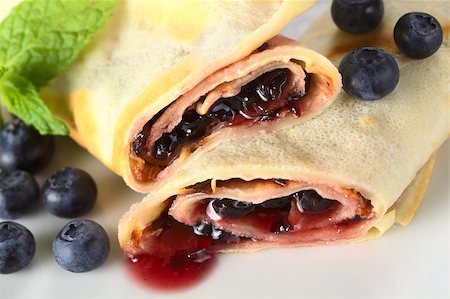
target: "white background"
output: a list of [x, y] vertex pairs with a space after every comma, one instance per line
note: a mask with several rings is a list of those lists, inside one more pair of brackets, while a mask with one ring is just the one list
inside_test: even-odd
[[[38, 177], [41, 182], [51, 173], [60, 167], [69, 166], [83, 168], [93, 175], [99, 187], [99, 197], [95, 208], [85, 217], [98, 221], [108, 231], [112, 246], [111, 253], [105, 265], [90, 273], [74, 274], [61, 269], [54, 261], [51, 250], [53, 238], [68, 220], [49, 215], [43, 208], [17, 221], [28, 227], [33, 233], [37, 241], [36, 257], [28, 267], [14, 274], [0, 276], [0, 299], [25, 298], [232, 298], [423, 298], [448, 298], [449, 294], [449, 145], [448, 141], [441, 149], [428, 190], [413, 222], [408, 227], [394, 227], [380, 239], [358, 244], [291, 249], [275, 249], [249, 254], [231, 254], [218, 256], [218, 264], [211, 275], [196, 287], [177, 293], [161, 293], [139, 287], [129, 276], [124, 266], [124, 258], [116, 240], [118, 220], [133, 202], [141, 200], [142, 196], [129, 190], [119, 178], [66, 138], [59, 138], [57, 144], [57, 155], [47, 171]], [[286, 28], [285, 33], [294, 38], [300, 37], [309, 23], [323, 11], [328, 10], [330, 1], [324, 1], [294, 21]]]

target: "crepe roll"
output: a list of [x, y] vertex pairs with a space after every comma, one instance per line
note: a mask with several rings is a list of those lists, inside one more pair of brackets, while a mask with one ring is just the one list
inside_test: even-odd
[[[176, 225], [188, 226], [194, 234], [210, 237], [213, 251], [249, 251], [271, 247], [290, 247], [361, 241], [380, 236], [395, 223], [408, 224], [417, 209], [432, 171], [436, 150], [447, 140], [450, 130], [449, 118], [450, 100], [450, 62], [448, 5], [441, 7], [432, 2], [411, 2], [385, 1], [385, 15], [382, 25], [375, 31], [362, 37], [338, 32], [328, 13], [313, 25], [303, 40], [308, 46], [328, 54], [336, 65], [353, 47], [376, 46], [390, 52], [397, 61], [400, 71], [400, 81], [392, 93], [377, 101], [361, 101], [341, 92], [336, 101], [319, 116], [302, 123], [228, 142], [202, 155], [192, 154], [172, 177], [155, 183], [153, 189], [142, 202], [134, 204], [119, 222], [119, 239], [122, 247], [129, 256], [137, 256], [152, 249], [155, 242], [161, 242], [158, 233]], [[406, 57], [397, 50], [393, 41], [392, 30], [397, 20], [405, 13], [418, 10], [430, 13], [439, 20], [445, 32], [443, 43], [438, 51], [426, 59], [414, 60]]]
[[234, 139], [241, 140], [264, 131], [270, 131], [310, 119], [319, 114], [332, 103], [341, 87], [340, 75], [334, 65], [322, 55], [278, 34], [283, 26], [312, 5], [312, 1], [139, 1], [126, 0], [117, 2], [113, 16], [85, 50], [75, 64], [43, 90], [42, 94], [54, 112], [65, 120], [73, 138], [107, 166], [123, 177], [129, 186], [138, 192], [149, 192], [153, 183], [171, 176], [182, 166], [188, 157], [195, 153], [202, 154]]

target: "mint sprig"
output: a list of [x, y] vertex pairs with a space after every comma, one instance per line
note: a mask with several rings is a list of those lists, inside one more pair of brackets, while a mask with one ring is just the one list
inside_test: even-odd
[[2, 97], [2, 101], [9, 111], [26, 122], [26, 120], [32, 120], [32, 125], [41, 133], [46, 133], [63, 135], [68, 133], [67, 129], [63, 123], [52, 115], [50, 111], [39, 96], [35, 87], [31, 82], [12, 72], [5, 75], [0, 82], [0, 94], [7, 95]]
[[0, 25], [0, 95], [2, 102], [10, 112], [16, 115], [28, 124], [35, 126], [41, 134], [52, 134], [67, 135], [68, 131], [64, 124], [58, 119], [54, 117], [38, 94], [38, 88], [44, 86], [68, 67], [77, 57], [82, 49], [87, 45], [94, 35], [105, 23], [111, 15], [116, 0], [33, 0], [23, 2], [13, 9], [10, 14]]

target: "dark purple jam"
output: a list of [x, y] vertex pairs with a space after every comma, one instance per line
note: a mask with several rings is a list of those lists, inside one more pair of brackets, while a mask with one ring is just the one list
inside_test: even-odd
[[153, 125], [161, 114], [157, 115], [145, 125], [143, 129], [137, 136], [132, 146], [134, 153], [149, 163], [164, 167], [168, 165], [179, 156], [181, 151], [184, 146], [195, 143], [213, 132], [218, 125], [225, 126], [237, 125], [247, 122], [253, 122], [273, 119], [277, 117], [281, 111], [290, 111], [299, 116], [298, 101], [307, 93], [291, 94], [286, 89], [290, 79], [290, 71], [286, 69], [275, 69], [260, 76], [242, 87], [240, 93], [232, 97], [218, 99], [206, 115], [199, 115], [195, 109], [189, 110], [183, 114], [181, 122], [170, 132], [165, 133], [157, 140], [153, 146], [147, 144], [147, 140], [150, 134]]
[[187, 288], [196, 284], [205, 278], [215, 265], [215, 254], [213, 249], [214, 245], [219, 245], [234, 242], [239, 242], [240, 238], [229, 233], [219, 230], [213, 225], [203, 221], [192, 227], [183, 224], [177, 221], [172, 216], [165, 216], [152, 225], [152, 237], [150, 251], [133, 257], [127, 261], [128, 268], [132, 276], [143, 285], [150, 288], [168, 291], [172, 291]]
[[[202, 220], [192, 227], [179, 222], [164, 212], [164, 215], [143, 232], [144, 237], [141, 242], [143, 242], [148, 251], [138, 255], [127, 261], [128, 268], [132, 276], [145, 286], [155, 289], [170, 291], [182, 289], [192, 286], [202, 281], [213, 268], [215, 264], [215, 254], [218, 248], [229, 245], [250, 240], [248, 238], [237, 236], [216, 227], [214, 223]], [[256, 204], [228, 199], [205, 199], [203, 203], [196, 207], [204, 213], [210, 201], [214, 200], [222, 203], [212, 207], [225, 218], [230, 215], [233, 220], [240, 214], [244, 218], [250, 219], [252, 225], [269, 233], [278, 234], [291, 232], [293, 227], [288, 220], [289, 214], [296, 204], [299, 198], [310, 198], [304, 202], [315, 207], [310, 213], [310, 209], [304, 208], [305, 212], [314, 222], [315, 217], [319, 217], [318, 207], [323, 208], [321, 215], [328, 217], [326, 213], [331, 208], [325, 209], [327, 204], [321, 202], [317, 195], [306, 190], [297, 192], [287, 196], [268, 200], [260, 204]], [[358, 216], [349, 221], [356, 221], [363, 218]], [[325, 202], [331, 200], [321, 198]]]
[[209, 203], [215, 213], [223, 219], [232, 219], [245, 218], [246, 223], [250, 223], [259, 227], [265, 231], [273, 233], [284, 233], [290, 231], [292, 227], [288, 220], [291, 209], [295, 208], [304, 214], [309, 214], [311, 218], [315, 214], [324, 214], [330, 211], [333, 205], [336, 201], [321, 197], [318, 193], [313, 190], [303, 190], [284, 197], [267, 200], [259, 204], [253, 204], [248, 202], [235, 200], [226, 198], [207, 200], [199, 209], [204, 210]]
[[334, 200], [327, 199], [322, 197], [315, 190], [301, 190], [303, 191], [296, 192], [288, 196], [272, 199], [265, 201], [260, 204], [253, 204], [248, 202], [235, 200], [226, 198], [216, 199], [211, 199], [212, 207], [217, 214], [221, 217], [234, 219], [246, 216], [256, 212], [270, 213], [275, 212], [277, 213], [287, 211], [288, 213], [291, 208], [291, 202], [294, 201], [300, 209], [302, 213], [320, 213], [328, 211], [332, 206]]
[[135, 256], [127, 262], [131, 275], [143, 285], [155, 289], [171, 291], [186, 288], [195, 284], [202, 280], [213, 267], [215, 263], [215, 258], [213, 253], [210, 249], [213, 243], [211, 238], [194, 234], [192, 228], [180, 223], [168, 215], [152, 225], [152, 231], [159, 232], [154, 238], [148, 252]]

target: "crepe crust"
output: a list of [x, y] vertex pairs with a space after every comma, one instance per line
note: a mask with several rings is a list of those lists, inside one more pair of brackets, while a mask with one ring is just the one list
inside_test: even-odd
[[398, 201], [394, 204], [391, 210], [395, 211], [396, 215], [396, 219], [395, 220], [397, 224], [406, 225], [410, 223], [420, 205], [423, 198], [427, 189], [428, 184], [431, 177], [437, 154], [435, 152], [430, 158], [427, 162], [421, 169], [418, 173], [416, 177], [402, 194]]
[[425, 194], [433, 169], [437, 155], [435, 152], [419, 171], [414, 179], [404, 191], [396, 202], [380, 220], [374, 224], [374, 225], [367, 233], [367, 234], [359, 238], [355, 239], [356, 242], [369, 240], [380, 237], [390, 228], [395, 224], [408, 225], [414, 216]]

